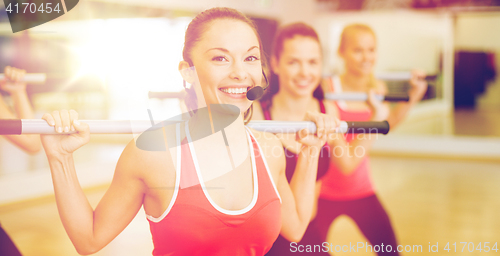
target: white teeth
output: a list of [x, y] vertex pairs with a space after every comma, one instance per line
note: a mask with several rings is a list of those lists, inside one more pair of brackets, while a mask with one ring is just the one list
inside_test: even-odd
[[242, 94], [247, 92], [247, 88], [224, 88], [222, 89], [221, 90], [221, 91], [232, 94]]

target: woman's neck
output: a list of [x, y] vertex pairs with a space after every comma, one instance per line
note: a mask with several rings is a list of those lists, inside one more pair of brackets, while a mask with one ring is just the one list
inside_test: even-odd
[[237, 113], [231, 113], [231, 111], [228, 111], [229, 114], [223, 113], [225, 112], [215, 111], [209, 107], [199, 110], [190, 118], [188, 123], [190, 132], [192, 135], [194, 134], [199, 136], [193, 136], [199, 138], [206, 136], [219, 132], [223, 130], [227, 138], [231, 137], [232, 138], [240, 137], [245, 134], [245, 130], [243, 118], [243, 114]]
[[[205, 159], [205, 163], [200, 170], [206, 182], [226, 174], [230, 171], [242, 170], [241, 171], [249, 170], [249, 168], [238, 168], [240, 167], [251, 166], [249, 161], [250, 157], [250, 153], [249, 149], [252, 144], [247, 139], [243, 118], [243, 114], [225, 111], [221, 111], [213, 105], [211, 110], [209, 107], [197, 111], [188, 121], [189, 131], [194, 146], [201, 159]], [[223, 163], [219, 161], [226, 161], [213, 157], [213, 155], [224, 155], [224, 151], [215, 153], [214, 150], [226, 150], [229, 162]], [[226, 166], [231, 168], [209, 168], [211, 165], [221, 164]]]
[[369, 87], [371, 78], [371, 75], [364, 75], [356, 74], [347, 71], [342, 75], [341, 76], [342, 84], [344, 88], [344, 89], [348, 89], [348, 91], [367, 91]]
[[[302, 120], [309, 109], [311, 109], [311, 105], [315, 103], [315, 98], [311, 95], [305, 96], [301, 96], [293, 95], [284, 90], [280, 90], [272, 99], [273, 103], [272, 106], [279, 106], [279, 108], [274, 108], [274, 110], [278, 112], [280, 119], [286, 120]], [[286, 119], [282, 118], [287, 117]]]

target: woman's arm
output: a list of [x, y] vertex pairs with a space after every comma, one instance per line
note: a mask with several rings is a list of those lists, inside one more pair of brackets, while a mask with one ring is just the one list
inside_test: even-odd
[[[312, 217], [314, 209], [316, 197], [316, 180], [319, 156], [322, 147], [326, 141], [327, 135], [335, 131], [339, 124], [338, 119], [322, 114], [314, 114], [308, 113], [306, 120], [310, 120], [315, 122], [318, 130], [316, 135], [308, 134], [307, 130], [300, 131], [297, 135], [297, 140], [303, 145], [299, 153], [296, 167], [290, 183], [288, 183], [285, 172], [286, 163], [284, 154], [281, 154], [277, 160], [279, 164], [276, 166], [279, 170], [278, 185], [278, 190], [281, 196], [282, 202], [282, 226], [281, 233], [288, 241], [300, 241]], [[283, 147], [278, 138], [275, 138], [274, 145], [270, 148], [279, 147]]]
[[[260, 102], [256, 101], [253, 104], [253, 113], [252, 120], [264, 120], [264, 116], [262, 112], [262, 108], [260, 104]], [[315, 199], [312, 201], [314, 202], [313, 211], [311, 219], [315, 218], [317, 206], [317, 201], [319, 197], [321, 186], [321, 181], [317, 181], [315, 185]], [[286, 176], [285, 170], [284, 168], [280, 174], [280, 179], [282, 178], [281, 175], [282, 174]]]
[[281, 233], [287, 240], [296, 242], [300, 241], [312, 217], [314, 209], [316, 197], [316, 179], [319, 153], [316, 149], [308, 147], [304, 147], [299, 154], [295, 171], [290, 183], [288, 183], [285, 172], [285, 163], [283, 168], [280, 172], [278, 189], [282, 199], [282, 228]]
[[[25, 74], [25, 71], [7, 66], [4, 71], [7, 80], [0, 81], [0, 89], [9, 93], [12, 99], [16, 115], [11, 112], [1, 97], [0, 98], [0, 119], [14, 119], [18, 118], [23, 119], [32, 119], [34, 116], [33, 111], [26, 92], [26, 83], [19, 82]], [[41, 148], [40, 139], [38, 135], [6, 135], [5, 137], [14, 144], [26, 151], [30, 153], [37, 153]]]
[[138, 212], [142, 204], [145, 191], [145, 186], [138, 174], [139, 166], [143, 164], [133, 141], [124, 150], [118, 162], [112, 182], [106, 193], [99, 203], [95, 210], [91, 207], [78, 181], [72, 156], [72, 152], [89, 141], [89, 129], [87, 124], [77, 122], [77, 112], [57, 111], [50, 115], [44, 115], [44, 119], [57, 130], [68, 130], [73, 128], [79, 133], [70, 135], [42, 135], [42, 142], [49, 160], [57, 206], [62, 223], [77, 252], [81, 254], [91, 254], [100, 250], [119, 234], [130, 222]]
[[418, 70], [414, 70], [411, 77], [410, 82], [411, 87], [408, 94], [410, 98], [408, 102], [402, 102], [398, 103], [392, 108], [387, 121], [389, 122], [391, 129], [393, 129], [398, 126], [401, 122], [407, 115], [412, 107], [418, 103], [422, 99], [425, 94], [427, 90], [428, 85], [425, 79], [426, 74], [422, 71]]

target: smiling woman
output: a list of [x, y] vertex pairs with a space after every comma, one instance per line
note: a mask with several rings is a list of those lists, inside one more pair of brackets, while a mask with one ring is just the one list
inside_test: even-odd
[[[269, 120], [280, 120], [295, 121], [302, 120], [308, 111], [327, 113], [323, 101], [324, 95], [320, 83], [321, 79], [322, 51], [317, 34], [313, 28], [303, 23], [293, 23], [284, 26], [279, 29], [273, 43], [273, 50], [271, 62], [272, 70], [276, 75], [278, 79], [272, 79], [270, 89], [260, 102], [261, 107], [256, 108], [254, 120], [264, 119]], [[295, 169], [297, 162], [297, 158], [301, 145], [288, 133], [278, 134], [284, 146], [286, 161], [286, 177], [291, 182], [295, 175]], [[282, 255], [293, 254], [290, 241], [285, 236], [280, 236], [267, 255]], [[321, 148], [321, 154], [317, 169], [317, 180], [324, 176], [329, 167], [330, 149], [327, 144]], [[321, 239], [308, 228], [299, 246], [316, 242], [321, 243]], [[318, 253], [328, 254], [318, 250]], [[319, 181], [316, 188], [320, 187]]]
[[[330, 133], [334, 133], [340, 122], [335, 118], [319, 114], [307, 114], [306, 119], [315, 122], [317, 129], [314, 135], [305, 128], [296, 134], [298, 142], [303, 144], [298, 157], [294, 179], [289, 184], [285, 175], [285, 161], [281, 143], [274, 135], [245, 128], [244, 124], [249, 118], [252, 103], [245, 95], [248, 89], [261, 87], [264, 80], [260, 40], [252, 22], [237, 10], [226, 8], [213, 8], [198, 14], [188, 26], [183, 53], [184, 60], [179, 63], [179, 70], [185, 82], [190, 84], [187, 95], [191, 116], [188, 121], [165, 127], [162, 133], [167, 150], [159, 151], [140, 150], [133, 139], [125, 148], [118, 162], [112, 183], [95, 210], [89, 204], [77, 179], [72, 153], [89, 141], [89, 125], [78, 120], [78, 114], [74, 111], [63, 110], [44, 115], [43, 119], [59, 133], [73, 130], [78, 132], [70, 135], [41, 135], [42, 142], [49, 161], [59, 213], [67, 233], [79, 253], [90, 254], [100, 250], [120, 233], [143, 206], [149, 221], [154, 247], [153, 255], [264, 255], [280, 233], [290, 241], [300, 240], [311, 218], [314, 199], [314, 192], [319, 151]], [[223, 118], [236, 113], [235, 121], [222, 129], [222, 134], [214, 131], [214, 118]], [[228, 105], [233, 106], [236, 111], [219, 111]], [[199, 110], [205, 104], [207, 111]]]
[[[213, 13], [196, 16], [187, 28], [183, 53], [184, 61], [179, 64], [179, 69], [186, 69], [192, 66], [195, 61], [201, 63], [196, 68], [197, 77], [204, 89], [203, 93], [197, 91], [197, 95], [204, 95], [208, 105], [216, 99], [223, 103], [231, 104], [246, 98], [246, 92], [262, 82], [263, 74], [265, 78], [266, 59], [264, 55], [261, 56], [262, 43], [253, 22], [245, 16], [228, 12], [222, 15]], [[201, 47], [194, 47], [196, 42], [200, 40], [201, 34], [208, 37], [219, 31], [210, 30], [205, 32], [206, 27], [218, 25], [221, 30], [227, 32], [218, 37], [210, 36], [214, 40]], [[249, 100], [243, 105], [235, 104], [241, 109], [247, 109], [244, 115], [245, 122], [250, 121], [253, 108]], [[194, 90], [188, 90], [188, 99], [186, 99], [189, 108], [196, 109]], [[189, 83], [194, 83], [192, 78], [185, 81]], [[205, 89], [218, 89], [211, 92]], [[219, 73], [218, 78], [212, 75]], [[248, 45], [250, 48], [242, 48]]]
[[[302, 120], [308, 111], [312, 111], [336, 116], [340, 113], [332, 102], [324, 101], [321, 83], [322, 57], [322, 52], [318, 36], [312, 27], [303, 23], [293, 23], [282, 27], [275, 38], [271, 64], [273, 72], [278, 76], [278, 81], [271, 82], [271, 90], [261, 102], [261, 106], [255, 114], [255, 119], [297, 121]], [[366, 166], [367, 166], [366, 155], [376, 137], [369, 135], [365, 137], [343, 136], [332, 136], [322, 148], [322, 152], [318, 166], [317, 194], [329, 188], [334, 180], [336, 187], [341, 187], [349, 191], [356, 190], [357, 195], [373, 194]], [[318, 245], [325, 241], [327, 235], [319, 231], [323, 231], [329, 227], [330, 222], [318, 228], [315, 224], [319, 216], [326, 216], [337, 209], [333, 207], [326, 210], [318, 207], [317, 214], [300, 243], [294, 244], [302, 248], [309, 245]], [[370, 73], [367, 67], [371, 58], [373, 63], [374, 47], [372, 43], [367, 50], [362, 47], [349, 47], [349, 60], [356, 63], [351, 66], [358, 72]], [[294, 175], [297, 156], [301, 145], [297, 143], [293, 137], [288, 134], [278, 134], [284, 146], [287, 159], [287, 178], [291, 182]], [[381, 121], [385, 119], [388, 111], [384, 105], [375, 101], [372, 92], [363, 106], [369, 109], [370, 113], [362, 112], [357, 112], [364, 120]], [[267, 255], [290, 255], [294, 252], [291, 247], [290, 240], [284, 237], [279, 237]], [[374, 42], [374, 38], [363, 38], [365, 44]], [[318, 251], [317, 253], [327, 255], [327, 251]], [[342, 172], [334, 168], [341, 165]], [[365, 59], [365, 51], [371, 56]], [[343, 192], [336, 191], [332, 195], [337, 195]], [[332, 173], [339, 174], [332, 178]], [[354, 43], [348, 40], [349, 46]], [[357, 168], [362, 171], [353, 172]], [[356, 182], [351, 181], [356, 178]]]

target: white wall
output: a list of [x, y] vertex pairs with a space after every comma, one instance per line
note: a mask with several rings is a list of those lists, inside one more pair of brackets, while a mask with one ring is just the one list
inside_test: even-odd
[[500, 12], [484, 13], [467, 13], [459, 14], [456, 19], [455, 45], [459, 49], [486, 50], [491, 50], [500, 49]]
[[322, 14], [316, 22], [316, 25], [321, 32], [324, 46], [328, 53], [327, 64], [330, 69], [338, 69], [341, 65], [341, 60], [337, 55], [337, 51], [340, 35], [344, 27], [349, 24], [356, 23], [361, 23], [366, 24], [373, 28], [377, 36], [378, 50], [377, 71], [408, 70], [417, 67], [423, 69], [429, 73], [436, 73], [438, 69], [439, 54], [441, 53], [446, 37], [451, 35], [448, 26], [448, 20], [451, 19], [447, 15], [409, 11], [379, 11], [377, 12], [347, 12], [331, 14]]
[[237, 9], [247, 14], [263, 17], [268, 17], [277, 19], [285, 23], [297, 21], [304, 21], [309, 22], [313, 20], [315, 16], [316, 4], [316, 0], [208, 0], [204, 1], [196, 0], [92, 0], [90, 1], [103, 2], [113, 2], [123, 4], [129, 4], [153, 7], [159, 7], [169, 9], [187, 10], [197, 12], [214, 7], [229, 7]]

